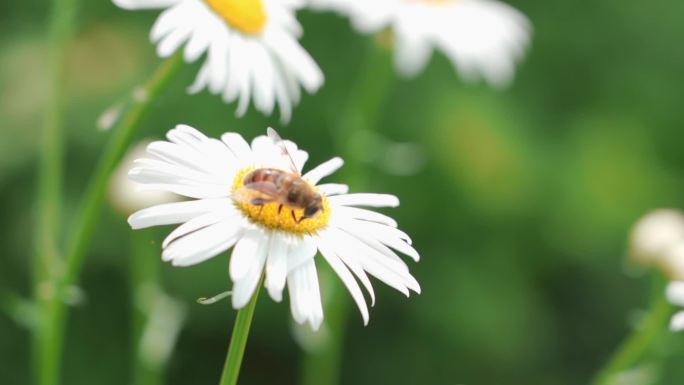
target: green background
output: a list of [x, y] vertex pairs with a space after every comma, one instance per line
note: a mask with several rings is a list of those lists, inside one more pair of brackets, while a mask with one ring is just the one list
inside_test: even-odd
[[[530, 18], [535, 29], [530, 51], [518, 69], [513, 86], [502, 91], [460, 81], [443, 55], [436, 54], [425, 72], [410, 81], [395, 76], [388, 53], [381, 54], [390, 82], [380, 90], [380, 108], [372, 124], [372, 145], [350, 154], [365, 162], [341, 174], [363, 183], [362, 190], [397, 194], [403, 205], [388, 211], [411, 236], [423, 259], [419, 263], [407, 262], [424, 291], [408, 299], [375, 281], [377, 301], [366, 328], [355, 308], [350, 309], [342, 355], [341, 384], [586, 385], [630, 330], [650, 299], [651, 277], [625, 266], [630, 225], [651, 208], [683, 206], [684, 162], [682, 123], [684, 119], [684, 7], [680, 1], [665, 0], [652, 4], [634, 1], [523, 1], [512, 2]], [[132, 233], [122, 214], [107, 206], [103, 211], [81, 279], [85, 302], [71, 311], [64, 362], [63, 384], [127, 384], [133, 380], [130, 266], [135, 244], [149, 245], [143, 252], [161, 272], [165, 291], [185, 306], [187, 316], [166, 372], [167, 384], [217, 384], [235, 313], [226, 301], [208, 307], [194, 300], [228, 289], [227, 253], [193, 268], [173, 268], [159, 259], [159, 243], [169, 228]], [[46, 45], [47, 4], [36, 0], [0, 2], [0, 290], [7, 312], [0, 313], [0, 384], [31, 383], [30, 336], [10, 299], [29, 296], [39, 135], [47, 96]], [[367, 96], [356, 94], [371, 38], [354, 33], [345, 20], [331, 14], [300, 12], [305, 31], [302, 43], [324, 70], [327, 84], [315, 95], [305, 95], [287, 127], [250, 109], [244, 119], [234, 118], [234, 107], [205, 92], [193, 97], [185, 93], [199, 66], [186, 66], [139, 129], [139, 138], [161, 138], [174, 124], [187, 123], [214, 137], [232, 130], [251, 138], [270, 125], [311, 153], [309, 167], [338, 154], [334, 129], [356, 121], [345, 114], [347, 105]], [[148, 78], [159, 62], [147, 37], [157, 11], [125, 12], [106, 1], [80, 1], [75, 38], [69, 47], [66, 92], [66, 150], [63, 230], [67, 231], [92, 168], [109, 135], [94, 126], [99, 115]], [[241, 384], [298, 384], [303, 353], [292, 334], [288, 303], [275, 304], [264, 294], [258, 304], [241, 376]], [[646, 356], [656, 384], [682, 384], [684, 372], [683, 336], [665, 332]], [[386, 143], [410, 143], [394, 153]]]

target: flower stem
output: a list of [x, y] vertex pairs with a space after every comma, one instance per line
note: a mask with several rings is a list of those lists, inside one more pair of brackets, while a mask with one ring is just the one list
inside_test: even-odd
[[153, 315], [154, 303], [161, 291], [160, 273], [158, 259], [158, 246], [150, 242], [148, 233], [140, 232], [131, 232], [130, 237], [130, 256], [129, 260], [130, 272], [130, 284], [132, 316], [132, 342], [133, 350], [132, 354], [133, 380], [133, 385], [163, 385], [163, 363], [154, 366], [143, 354], [141, 347], [145, 329]]
[[117, 165], [134, 137], [137, 127], [150, 110], [154, 103], [166, 89], [174, 75], [180, 70], [182, 62], [182, 56], [179, 54], [161, 64], [152, 77], [145, 85], [133, 92], [130, 106], [113, 130], [112, 136], [99, 161], [86, 189], [84, 201], [75, 221], [73, 236], [67, 246], [66, 260], [66, 269], [63, 280], [63, 284], [70, 285], [74, 283], [81, 269], [87, 246], [93, 232], [100, 213], [100, 209], [111, 173]]
[[[366, 58], [358, 74], [342, 113], [336, 115], [337, 123], [333, 131], [337, 151], [345, 158], [345, 166], [340, 171], [340, 178], [348, 182], [354, 188], [362, 191], [368, 177], [368, 164], [364, 163], [363, 155], [372, 151], [372, 130], [376, 125], [394, 79], [389, 52], [371, 40], [367, 47]], [[326, 321], [330, 334], [325, 344], [319, 347], [315, 351], [306, 353], [302, 363], [301, 384], [306, 385], [334, 385], [340, 382], [341, 361], [348, 316], [351, 307], [347, 292], [336, 277], [332, 277], [330, 289], [331, 293], [326, 304]]]
[[220, 381], [220, 385], [236, 385], [240, 371], [242, 361], [257, 301], [260, 288], [262, 284], [260, 281], [256, 288], [254, 293], [248, 304], [238, 312], [233, 329], [231, 338], [222, 374]]
[[67, 246], [65, 266], [47, 288], [39, 288], [38, 296], [41, 300], [40, 321], [35, 332], [37, 336], [36, 351], [39, 363], [39, 385], [54, 385], [59, 383], [61, 355], [63, 347], [66, 312], [66, 305], [63, 294], [75, 283], [82, 266], [86, 249], [95, 227], [110, 175], [130, 143], [139, 124], [169, 83], [174, 74], [181, 68], [182, 58], [178, 55], [163, 63], [145, 85], [133, 94], [129, 109], [125, 112], [119, 123], [113, 130], [112, 135], [98, 163], [84, 195], [83, 202], [73, 227], [73, 235]]
[[[66, 52], [68, 44], [73, 34], [76, 16], [76, 0], [52, 0], [48, 41], [49, 48], [48, 59], [49, 91], [41, 137], [41, 155], [38, 176], [37, 209], [37, 222], [33, 268], [33, 289], [38, 311], [47, 311], [48, 305], [45, 293], [53, 284], [60, 271], [59, 234], [63, 149], [64, 141], [63, 136], [65, 100], [64, 91]], [[52, 352], [44, 348], [49, 328], [42, 328], [40, 324], [35, 324], [33, 331], [33, 362], [36, 383], [43, 385], [52, 385], [58, 381], [58, 367], [52, 364], [49, 356]]]
[[634, 366], [645, 355], [661, 333], [668, 330], [667, 328], [668, 322], [672, 313], [672, 305], [668, 303], [661, 283], [656, 283], [651, 307], [648, 313], [645, 317], [641, 326], [635, 329], [620, 345], [606, 365], [601, 369], [593, 380], [592, 385], [606, 385], [611, 384], [615, 376]]

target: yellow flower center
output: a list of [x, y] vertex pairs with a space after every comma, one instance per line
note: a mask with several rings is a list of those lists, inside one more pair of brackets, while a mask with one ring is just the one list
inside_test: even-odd
[[[278, 230], [298, 235], [313, 234], [322, 228], [326, 227], [331, 213], [329, 203], [325, 195], [321, 194], [323, 208], [313, 217], [302, 219], [305, 209], [292, 207], [287, 205], [282, 205], [278, 202], [272, 202], [258, 205], [240, 202], [235, 201], [235, 204], [252, 223], [265, 227], [272, 230]], [[255, 169], [253, 166], [242, 170], [238, 172], [234, 180], [233, 187], [234, 192], [244, 186], [243, 181], [246, 175]]]
[[256, 34], [262, 31], [267, 21], [267, 17], [262, 0], [206, 0], [207, 4], [231, 26], [247, 34]]

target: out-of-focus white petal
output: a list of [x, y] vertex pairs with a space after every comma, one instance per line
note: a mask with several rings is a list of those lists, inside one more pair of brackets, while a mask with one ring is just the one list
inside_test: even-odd
[[684, 306], [684, 281], [675, 281], [670, 283], [669, 283], [666, 290], [666, 294], [669, 301], [673, 304], [680, 306]]
[[121, 8], [130, 10], [145, 9], [156, 9], [165, 8], [176, 4], [184, 0], [112, 0], [114, 4]]

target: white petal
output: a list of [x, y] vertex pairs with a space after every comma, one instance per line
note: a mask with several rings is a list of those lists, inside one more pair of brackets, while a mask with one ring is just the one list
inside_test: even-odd
[[363, 193], [355, 193], [351, 194], [341, 195], [329, 197], [330, 202], [336, 205], [349, 206], [357, 206], [384, 207], [397, 207], [399, 204], [399, 200], [396, 196], [387, 194]]
[[301, 324], [308, 321], [313, 330], [318, 330], [323, 320], [323, 314], [319, 288], [319, 284], [314, 260], [312, 259], [288, 274], [288, 290], [290, 297], [290, 301], [291, 311], [296, 322]]
[[162, 253], [162, 259], [165, 261], [171, 261], [174, 266], [190, 266], [204, 261], [217, 255], [230, 248], [236, 242], [242, 228], [240, 224], [233, 221], [224, 221], [201, 229], [186, 235], [170, 244]]
[[666, 290], [666, 294], [668, 299], [672, 304], [680, 306], [684, 306], [684, 281], [675, 281], [670, 283], [669, 283]]
[[167, 58], [173, 54], [190, 36], [192, 32], [192, 26], [183, 25], [178, 27], [174, 29], [166, 35], [158, 42], [157, 47], [157, 54], [162, 58]]
[[335, 245], [335, 250], [337, 255], [362, 283], [368, 292], [371, 298], [371, 306], [374, 306], [375, 302], [375, 296], [373, 288], [361, 264], [359, 263], [358, 258], [362, 257], [359, 253], [351, 249], [345, 245], [340, 245], [334, 238], [334, 233], [330, 232], [325, 232], [321, 234], [321, 238], [325, 239], [325, 242], [330, 245]]
[[319, 165], [302, 176], [304, 179], [308, 181], [312, 184], [316, 184], [323, 178], [330, 175], [340, 168], [344, 163], [342, 159], [338, 157], [335, 157]]
[[253, 162], [251, 149], [249, 145], [241, 135], [232, 132], [228, 132], [221, 136], [222, 141], [224, 142], [233, 153], [236, 159], [243, 165], [250, 164]]
[[674, 314], [672, 318], [671, 317], [670, 328], [671, 330], [676, 332], [684, 330], [684, 311], [681, 311], [675, 314]]
[[287, 265], [288, 273], [298, 268], [305, 263], [314, 258], [316, 254], [317, 250], [315, 239], [309, 236], [305, 236], [301, 238], [297, 237], [292, 237], [289, 245], [287, 259]]
[[251, 298], [261, 278], [268, 251], [269, 238], [266, 234], [262, 234], [263, 236], [262, 241], [257, 249], [255, 254], [253, 254], [248, 271], [240, 280], [235, 281], [232, 292], [232, 304], [235, 309], [239, 309], [245, 306]]
[[327, 196], [345, 194], [348, 192], [348, 186], [344, 184], [336, 184], [331, 183], [327, 184], [321, 184], [316, 187], [319, 192]]
[[392, 218], [383, 214], [373, 211], [355, 207], [347, 206], [340, 206], [335, 208], [333, 214], [335, 216], [340, 216], [348, 218], [352, 218], [375, 222], [384, 224], [388, 226], [397, 227], [397, 222]]
[[112, 0], [114, 4], [121, 8], [130, 10], [145, 9], [152, 9], [165, 8], [173, 5], [183, 0]]
[[225, 198], [221, 199], [209, 199], [179, 202], [163, 204], [141, 210], [133, 214], [128, 218], [128, 222], [133, 229], [140, 229], [155, 226], [182, 223], [200, 215], [217, 210], [224, 210], [227, 205], [232, 205], [232, 200]]
[[184, 14], [187, 10], [187, 2], [179, 1], [175, 6], [170, 7], [161, 13], [153, 25], [150, 31], [150, 39], [152, 42], [156, 42], [184, 23]]
[[424, 69], [431, 56], [432, 51], [432, 47], [422, 34], [418, 33], [410, 21], [416, 18], [405, 17], [395, 24], [395, 35], [397, 39], [395, 49], [395, 64], [399, 73], [407, 77], [414, 76]]
[[361, 313], [365, 325], [367, 325], [369, 320], [369, 315], [366, 303], [362, 292], [353, 276], [336, 254], [332, 248], [332, 245], [328, 245], [325, 241], [319, 237], [318, 247], [321, 254], [345, 285], [356, 303]]
[[245, 232], [233, 249], [229, 266], [229, 271], [231, 279], [236, 282], [242, 279], [250, 270], [258, 252], [259, 252], [260, 246], [267, 238], [263, 231], [258, 228], [254, 228]]
[[366, 271], [386, 284], [401, 292], [408, 297], [409, 293], [408, 289], [414, 290], [415, 292], [420, 293], [420, 286], [413, 276], [409, 273], [408, 269], [404, 263], [400, 260], [398, 262], [388, 257], [366, 243], [361, 239], [336, 229], [329, 229], [331, 239], [337, 249], [343, 250], [351, 255], [355, 255], [356, 258]]
[[229, 195], [229, 190], [224, 187], [226, 186], [192, 185], [188, 185], [176, 183], [157, 183], [153, 184], [146, 184], [138, 187], [138, 191], [165, 191], [174, 193], [186, 197], [205, 200], [206, 199], [217, 199], [224, 198]]
[[223, 220], [229, 221], [238, 219], [237, 216], [233, 217], [231, 215], [234, 210], [233, 208], [224, 210], [213, 212], [215, 211], [210, 212], [194, 218], [182, 224], [172, 231], [164, 240], [162, 244], [162, 248], [165, 248], [173, 241], [188, 234], [214, 224]]
[[266, 271], [265, 286], [268, 290], [269, 294], [275, 302], [280, 302], [282, 299], [282, 291], [285, 287], [287, 275], [287, 257], [288, 245], [282, 236], [272, 235], [266, 266]]

